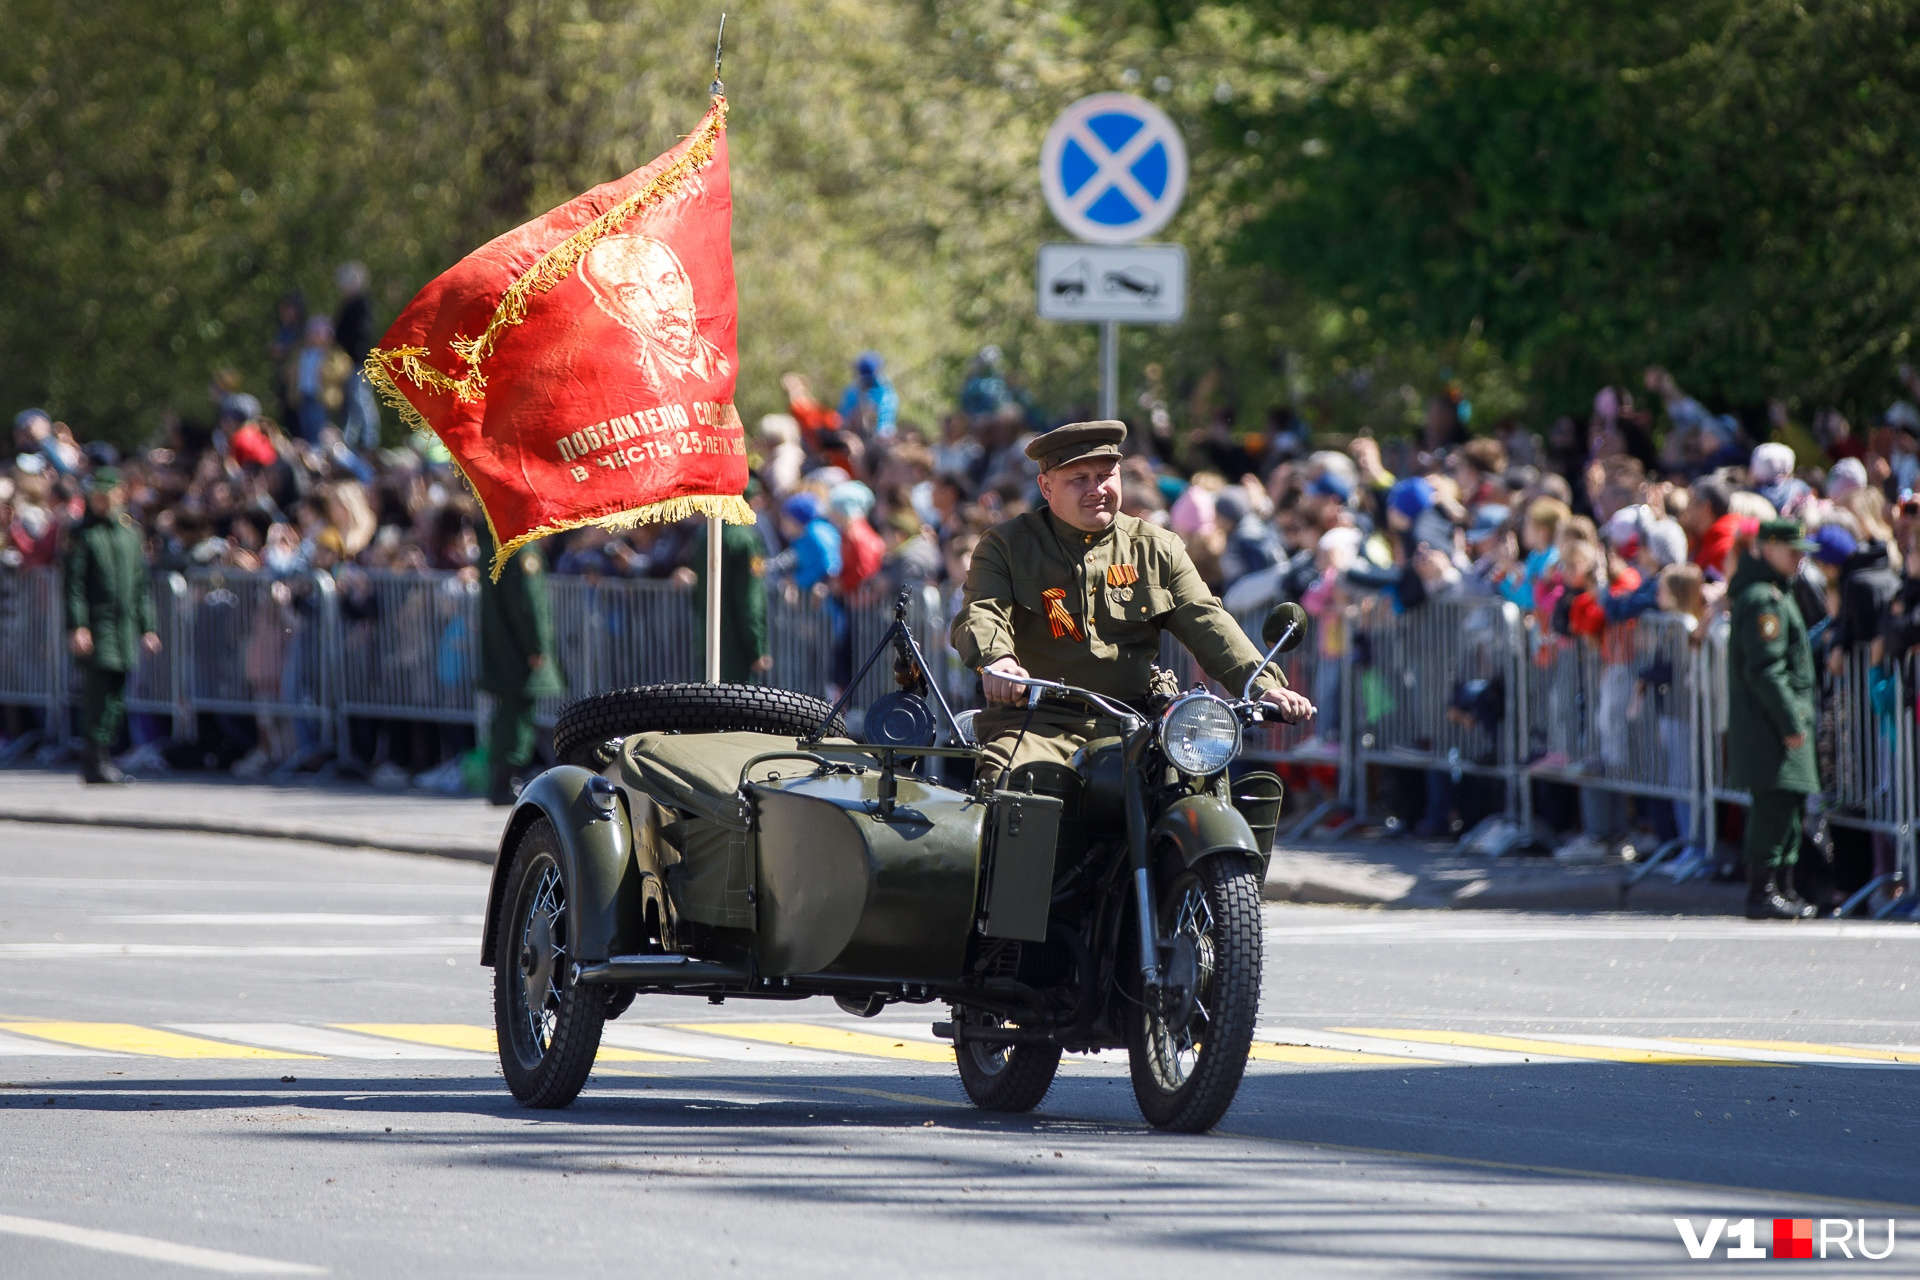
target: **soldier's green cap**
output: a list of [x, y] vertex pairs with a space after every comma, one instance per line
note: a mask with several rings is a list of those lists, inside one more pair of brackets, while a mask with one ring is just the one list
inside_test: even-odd
[[1044, 471], [1075, 461], [1091, 457], [1122, 457], [1120, 446], [1126, 437], [1127, 429], [1124, 423], [1116, 420], [1099, 420], [1065, 424], [1037, 437], [1028, 444], [1025, 450], [1028, 457], [1038, 462]]
[[90, 492], [108, 492], [120, 485], [122, 477], [117, 468], [107, 466], [96, 469], [85, 482], [85, 488]]
[[1817, 544], [1806, 538], [1804, 526], [1800, 521], [1789, 519], [1777, 519], [1761, 522], [1757, 536], [1759, 542], [1784, 544], [1796, 550], [1812, 551], [1817, 549]]

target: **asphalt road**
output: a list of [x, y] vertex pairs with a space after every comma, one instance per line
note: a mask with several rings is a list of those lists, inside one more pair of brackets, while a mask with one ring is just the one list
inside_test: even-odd
[[1891, 1216], [1899, 1243], [1877, 1273], [1920, 1272], [1920, 928], [1271, 907], [1260, 1053], [1222, 1130], [1205, 1138], [1155, 1135], [1139, 1122], [1121, 1061], [1070, 1061], [1039, 1112], [994, 1118], [967, 1107], [928, 1008], [897, 1007], [867, 1022], [830, 1005], [643, 999], [611, 1027], [594, 1079], [571, 1110], [541, 1114], [514, 1105], [490, 1055], [489, 973], [475, 963], [485, 867], [276, 841], [0, 824], [0, 1276], [327, 1274], [342, 1276], [1448, 1275], [1691, 1274], [1674, 1218], [1753, 1218], [1763, 1247], [1776, 1217], [1867, 1219], [1876, 1253]]

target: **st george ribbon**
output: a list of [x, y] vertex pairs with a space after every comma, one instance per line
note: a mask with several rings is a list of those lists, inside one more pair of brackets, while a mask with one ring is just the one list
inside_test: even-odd
[[701, 515], [750, 524], [755, 517], [742, 497], [748, 472], [743, 429], [733, 403], [738, 363], [725, 98], [717, 95], [698, 128], [665, 154], [623, 178], [603, 184], [472, 252], [421, 290], [366, 359], [366, 376], [412, 427], [429, 430], [445, 444], [484, 509], [497, 549], [492, 573], [523, 543], [589, 523], [618, 528]]

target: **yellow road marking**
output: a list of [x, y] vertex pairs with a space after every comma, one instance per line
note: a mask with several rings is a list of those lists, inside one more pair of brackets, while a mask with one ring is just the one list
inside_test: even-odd
[[113, 1052], [181, 1059], [297, 1059], [316, 1060], [316, 1056], [224, 1042], [126, 1023], [45, 1021], [0, 1023], [0, 1029], [49, 1041]]
[[1293, 1044], [1282, 1044], [1254, 1041], [1248, 1055], [1256, 1060], [1315, 1065], [1335, 1064], [1411, 1066], [1445, 1065], [1433, 1060]]
[[952, 1046], [801, 1023], [737, 1023], [675, 1024], [682, 1030], [836, 1052], [950, 1065], [954, 1060]]
[[[464, 1024], [333, 1024], [337, 1029], [437, 1047], [493, 1054], [498, 1052], [495, 1031], [489, 1027]], [[595, 1061], [622, 1062], [699, 1062], [699, 1059], [602, 1046]]]
[[1803, 1042], [1705, 1038], [1699, 1038], [1695, 1043], [1719, 1045], [1729, 1047], [1757, 1049], [1828, 1056], [1861, 1058], [1904, 1063], [1920, 1063], [1920, 1054], [1911, 1050], [1901, 1051], [1841, 1046]]
[[1350, 1034], [1562, 1058], [1623, 1063], [1663, 1065], [1765, 1066], [1773, 1064], [1676, 1052], [1596, 1046], [1559, 1041], [1462, 1032], [1400, 1029], [1341, 1028], [1332, 1029]]

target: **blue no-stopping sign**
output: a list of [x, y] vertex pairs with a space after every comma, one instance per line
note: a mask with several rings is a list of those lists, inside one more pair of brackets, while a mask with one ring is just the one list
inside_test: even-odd
[[1042, 189], [1051, 211], [1068, 231], [1083, 240], [1103, 244], [1126, 243], [1154, 233], [1172, 219], [1182, 199], [1188, 173], [1185, 144], [1172, 120], [1157, 105], [1132, 95], [1114, 92], [1091, 95], [1072, 104], [1055, 120], [1043, 144], [1041, 163]]

